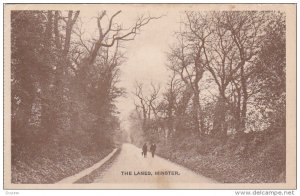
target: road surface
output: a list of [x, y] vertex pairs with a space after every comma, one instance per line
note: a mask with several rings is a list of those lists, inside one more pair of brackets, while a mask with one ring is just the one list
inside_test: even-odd
[[95, 179], [94, 183], [116, 183], [120, 184], [125, 183], [131, 183], [135, 184], [140, 183], [148, 183], [154, 186], [148, 188], [171, 188], [172, 184], [181, 183], [217, 183], [211, 179], [205, 177], [197, 174], [190, 170], [160, 157], [156, 156], [153, 159], [148, 151], [147, 158], [143, 158], [141, 154], [142, 150], [131, 144], [123, 144], [121, 151], [110, 167], [99, 178]]

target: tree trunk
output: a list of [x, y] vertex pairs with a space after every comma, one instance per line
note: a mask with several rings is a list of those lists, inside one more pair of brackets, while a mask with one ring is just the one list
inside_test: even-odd
[[218, 102], [216, 105], [215, 112], [214, 116], [215, 114], [213, 125], [213, 135], [215, 135], [217, 137], [223, 137], [227, 135], [227, 129], [225, 117], [226, 117], [226, 102], [225, 93], [226, 92], [222, 91], [220, 92], [220, 96], [218, 100]]
[[247, 111], [248, 92], [247, 91], [247, 83], [246, 79], [247, 80], [244, 75], [244, 66], [242, 66], [241, 69], [241, 85], [243, 94], [242, 111], [241, 110], [240, 130], [244, 132], [245, 130], [246, 119]]
[[241, 106], [241, 94], [239, 90], [238, 93], [237, 102], [235, 107], [236, 107], [234, 111], [235, 119], [234, 117], [235, 123], [235, 131], [238, 132], [241, 130], [241, 108], [240, 110]]
[[[49, 100], [53, 98], [49, 95], [51, 95], [49, 87], [50, 83], [50, 79], [43, 77], [45, 78], [41, 78], [40, 88], [41, 88], [41, 117], [41, 125], [44, 130], [48, 133], [51, 133], [53, 130], [53, 126], [56, 124], [52, 121], [56, 118], [52, 115], [55, 113], [51, 111], [55, 108], [51, 103], [51, 100]], [[51, 54], [51, 44], [53, 28], [53, 15], [52, 11], [48, 11], [47, 14], [47, 22], [45, 32], [45, 44], [44, 53], [49, 54]], [[47, 63], [51, 60], [49, 56], [46, 56], [45, 64], [40, 65], [46, 67], [43, 69], [41, 69], [41, 71], [46, 70], [50, 65]], [[44, 73], [39, 73], [42, 75], [47, 75]]]
[[203, 131], [201, 130], [200, 129], [199, 114], [200, 105], [199, 100], [199, 92], [195, 92], [194, 94], [193, 101], [193, 114], [195, 129], [195, 133], [197, 134], [199, 134]]

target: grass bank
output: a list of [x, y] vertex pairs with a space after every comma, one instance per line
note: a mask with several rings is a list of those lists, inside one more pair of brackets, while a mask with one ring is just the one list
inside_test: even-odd
[[214, 179], [220, 182], [227, 183], [276, 183], [285, 182], [286, 155], [285, 150], [285, 137], [283, 131], [274, 132], [268, 131], [263, 132], [242, 134], [234, 137], [233, 136], [222, 140], [209, 137], [179, 137], [171, 139], [168, 141], [161, 141], [158, 146], [157, 150], [159, 155], [193, 170], [200, 174]]
[[91, 166], [102, 159], [113, 151], [114, 146], [99, 146], [95, 148], [95, 145], [89, 142], [89, 138], [79, 137], [74, 138], [70, 137], [66, 139], [61, 139], [59, 142], [52, 139], [50, 140], [42, 141], [31, 143], [27, 141], [18, 142], [18, 145], [12, 145], [12, 183], [33, 184], [45, 184], [54, 183], [64, 178], [75, 174]]

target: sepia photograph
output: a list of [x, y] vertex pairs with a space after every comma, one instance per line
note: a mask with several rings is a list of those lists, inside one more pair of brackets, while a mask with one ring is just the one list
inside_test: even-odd
[[296, 4], [4, 4], [4, 189], [254, 189], [296, 189]]

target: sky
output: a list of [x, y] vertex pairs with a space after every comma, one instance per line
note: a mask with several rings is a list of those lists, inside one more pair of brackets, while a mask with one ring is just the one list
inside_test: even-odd
[[[174, 40], [173, 36], [175, 31], [179, 29], [179, 24], [177, 18], [179, 18], [179, 14], [174, 16], [174, 14], [168, 14], [160, 19], [153, 21], [146, 26], [140, 35], [137, 36], [135, 40], [130, 42], [126, 50], [127, 61], [121, 66], [121, 81], [120, 86], [125, 87], [128, 93], [126, 98], [119, 98], [117, 104], [118, 108], [121, 113], [120, 116], [124, 124], [129, 114], [134, 108], [133, 95], [132, 93], [135, 89], [134, 85], [136, 81], [144, 83], [144, 87], [148, 85], [152, 82], [161, 86], [161, 91], [163, 90], [168, 79], [169, 73], [166, 66], [167, 61], [166, 54], [168, 51], [170, 46]], [[147, 88], [143, 89], [147, 91]]]
[[[147, 25], [143, 27], [141, 33], [136, 36], [134, 40], [123, 43], [126, 60], [120, 68], [121, 72], [119, 86], [125, 88], [128, 96], [118, 98], [116, 102], [117, 107], [120, 114], [120, 118], [122, 123], [122, 127], [126, 128], [128, 125], [128, 117], [131, 111], [135, 109], [133, 98], [134, 97], [133, 93], [135, 89], [134, 85], [136, 81], [143, 83], [145, 87], [152, 82], [161, 86], [161, 91], [163, 90], [168, 79], [169, 73], [166, 66], [167, 60], [167, 53], [171, 44], [174, 43], [174, 32], [179, 30], [180, 23], [180, 16], [181, 12], [170, 9], [166, 10], [154, 9], [149, 10], [144, 8], [139, 9], [133, 8], [131, 5], [130, 9], [123, 9], [122, 11], [115, 19], [116, 23], [123, 24], [125, 28], [132, 26], [135, 22], [137, 17], [142, 14], [154, 16], [164, 16], [159, 19], [151, 21]], [[97, 27], [95, 18], [102, 9], [94, 9], [96, 10], [81, 11], [80, 16], [86, 36], [97, 34]], [[108, 16], [110, 16], [118, 10], [110, 8], [107, 12]]]

